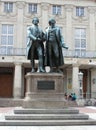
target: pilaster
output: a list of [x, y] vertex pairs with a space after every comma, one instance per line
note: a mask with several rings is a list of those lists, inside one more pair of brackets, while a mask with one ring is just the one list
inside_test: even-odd
[[17, 15], [18, 13], [17, 18], [17, 31], [16, 29], [17, 33], [17, 43], [16, 41], [15, 46], [18, 48], [22, 48], [24, 41], [23, 42], [24, 36], [24, 30], [23, 32], [24, 28], [23, 30], [24, 25], [23, 27], [24, 21], [23, 23], [24, 18], [23, 17], [23, 13], [25, 5], [25, 3], [23, 2], [18, 2], [16, 3], [17, 11]]
[[72, 49], [73, 48], [72, 41], [72, 16], [73, 6], [71, 5], [67, 5], [65, 6], [66, 14], [66, 37], [67, 35], [66, 39], [66, 43], [71, 46], [68, 47]]
[[96, 49], [96, 45], [95, 44], [96, 39], [95, 36], [96, 38], [95, 34], [96, 36], [95, 30], [95, 15], [96, 9], [92, 7], [93, 8], [89, 7], [88, 9], [89, 15], [89, 34], [90, 38], [89, 47], [91, 50], [95, 50]]
[[48, 12], [49, 8], [49, 4], [47, 3], [43, 3], [41, 4], [42, 12], [42, 16], [43, 20], [42, 18], [42, 24], [44, 26], [42, 26], [44, 30], [48, 25], [48, 14], [49, 10]]

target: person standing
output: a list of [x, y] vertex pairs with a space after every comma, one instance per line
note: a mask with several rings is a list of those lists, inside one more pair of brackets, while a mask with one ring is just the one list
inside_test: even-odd
[[45, 62], [45, 66], [50, 66], [50, 72], [53, 72], [53, 67], [56, 67], [56, 72], [61, 72], [59, 68], [59, 66], [62, 66], [64, 64], [62, 51], [62, 47], [67, 49], [69, 48], [65, 46], [64, 39], [61, 33], [60, 27], [56, 26], [55, 25], [56, 22], [55, 19], [51, 18], [49, 21], [49, 26], [46, 30], [45, 34], [46, 38], [46, 47]]
[[27, 35], [28, 39], [27, 46], [27, 58], [31, 60], [31, 64], [32, 68], [31, 72], [35, 72], [35, 59], [38, 59], [39, 63], [38, 61], [38, 72], [45, 72], [44, 65], [44, 47], [43, 43], [44, 37], [44, 33], [40, 27], [38, 27], [39, 19], [36, 17], [35, 16], [32, 20], [33, 25], [28, 27], [27, 30]]

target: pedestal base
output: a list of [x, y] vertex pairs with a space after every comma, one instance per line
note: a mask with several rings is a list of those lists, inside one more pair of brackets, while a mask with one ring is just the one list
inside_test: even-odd
[[63, 108], [65, 106], [66, 102], [66, 100], [64, 98], [64, 78], [63, 74], [53, 73], [29, 73], [26, 75], [27, 89], [27, 90], [25, 98], [23, 103], [23, 107], [26, 108]]

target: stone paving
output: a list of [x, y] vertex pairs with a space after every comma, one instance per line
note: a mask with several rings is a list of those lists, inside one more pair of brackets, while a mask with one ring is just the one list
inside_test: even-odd
[[[91, 126], [93, 125], [89, 126], [23, 126], [25, 127], [21, 126], [0, 126], [0, 130], [96, 130], [96, 125]], [[79, 109], [79, 112], [82, 113], [88, 114], [90, 118], [91, 118], [96, 120], [96, 107], [90, 106], [86, 106], [88, 107], [76, 107], [76, 109]], [[10, 113], [14, 110], [14, 107], [6, 107], [4, 108], [0, 108], [0, 120], [3, 119], [4, 119], [4, 115]]]

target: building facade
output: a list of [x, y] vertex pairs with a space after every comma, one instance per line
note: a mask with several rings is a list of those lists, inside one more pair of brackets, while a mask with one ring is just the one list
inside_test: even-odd
[[96, 1], [94, 0], [47, 0], [10, 0], [0, 0], [0, 98], [24, 98], [26, 90], [26, 85], [25, 74], [31, 70], [30, 61], [28, 61], [26, 55], [27, 27], [32, 24], [32, 19], [34, 16], [38, 17], [40, 21], [39, 25], [41, 26], [43, 30], [48, 26], [48, 22], [49, 18], [54, 17], [56, 20], [56, 24], [61, 28], [65, 41], [69, 48], [68, 50], [63, 49], [64, 61], [64, 65], [62, 69], [64, 73], [64, 93], [69, 93], [75, 92], [79, 98], [79, 93], [80, 87], [78, 73], [81, 72], [83, 73], [82, 90], [83, 94], [83, 98], [96, 98]]

